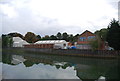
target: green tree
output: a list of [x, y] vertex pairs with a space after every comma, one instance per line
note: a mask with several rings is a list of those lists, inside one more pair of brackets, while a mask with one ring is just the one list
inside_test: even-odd
[[78, 41], [79, 34], [76, 34], [73, 39], [74, 42]]
[[41, 36], [39, 35], [36, 36], [38, 41], [39, 40], [41, 39]]
[[22, 34], [18, 33], [9, 33], [8, 35], [12, 37], [19, 37], [23, 39], [24, 39], [24, 36]]
[[99, 41], [97, 40], [91, 40], [90, 43], [89, 43], [92, 48], [92, 50], [97, 50], [99, 47]]
[[50, 39], [49, 35], [45, 35], [45, 36], [40, 39], [42, 40], [50, 40]]
[[37, 38], [35, 34], [31, 32], [27, 32], [27, 33], [24, 38], [28, 43], [35, 43], [37, 40]]
[[60, 40], [61, 38], [62, 40], [62, 36], [60, 32], [58, 32], [56, 36], [58, 37], [56, 38]]
[[12, 37], [8, 35], [2, 35], [2, 45], [3, 49], [5, 47], [12, 47], [13, 43]]
[[107, 40], [108, 43], [110, 47], [112, 47], [116, 50], [120, 50], [120, 26], [119, 21], [117, 21], [114, 19], [113, 19], [108, 26]]
[[62, 39], [68, 41], [69, 41], [68, 38], [69, 36], [66, 32], [62, 34]]
[[69, 42], [74, 43], [74, 37], [71, 33], [71, 35], [69, 35], [68, 40]]
[[100, 30], [98, 30], [94, 33], [102, 39], [100, 40], [106, 41], [106, 40], [108, 29], [104, 28]]
[[50, 38], [52, 40], [57, 40], [57, 37], [53, 35], [51, 35]]

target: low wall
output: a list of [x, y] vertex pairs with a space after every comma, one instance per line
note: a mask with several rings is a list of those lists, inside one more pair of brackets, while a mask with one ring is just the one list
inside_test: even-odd
[[93, 57], [110, 57], [114, 58], [115, 56], [115, 58], [119, 56], [120, 56], [120, 51], [106, 50], [95, 50], [97, 51], [87, 50], [73, 49], [48, 49], [42, 48], [44, 49], [38, 48], [8, 48], [11, 49], [15, 49], [27, 51], [32, 52], [39, 52], [48, 54], [63, 55], [67, 55], [78, 56]]

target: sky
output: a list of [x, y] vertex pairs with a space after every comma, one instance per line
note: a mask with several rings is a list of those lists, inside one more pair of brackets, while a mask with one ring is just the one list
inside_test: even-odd
[[120, 0], [0, 0], [0, 26], [2, 26], [2, 31], [0, 31], [0, 33], [5, 34], [16, 32], [20, 33], [24, 35], [28, 32], [34, 32], [32, 33], [38, 34], [42, 36], [49, 35], [55, 35], [59, 32], [64, 33], [62, 32], [66, 32], [69, 34], [74, 34], [72, 35], [79, 34], [80, 34], [86, 30], [88, 30], [92, 32], [94, 32], [103, 28], [107, 28], [108, 25], [113, 18], [116, 18], [114, 19], [118, 20], [118, 1]]

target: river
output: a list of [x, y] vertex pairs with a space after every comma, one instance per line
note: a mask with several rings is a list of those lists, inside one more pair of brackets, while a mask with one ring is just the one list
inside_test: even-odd
[[111, 80], [115, 80], [119, 79], [119, 70], [120, 72], [119, 64], [119, 60], [117, 59], [108, 59], [90, 58], [77, 57], [69, 56], [63, 56], [51, 55], [41, 54], [22, 52], [21, 53], [9, 52], [8, 53], [7, 51], [2, 53], [2, 60], [0, 63], [1, 66], [2, 64], [2, 78], [5, 79], [80, 79], [78, 80], [83, 81], [89, 79], [90, 79], [94, 81], [96, 80], [103, 79], [104, 81]]

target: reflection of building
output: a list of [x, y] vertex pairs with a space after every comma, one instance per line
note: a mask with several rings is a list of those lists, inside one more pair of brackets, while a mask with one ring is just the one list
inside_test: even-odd
[[23, 47], [24, 44], [30, 44], [28, 43], [24, 40], [19, 37], [13, 37], [13, 47]]
[[77, 48], [82, 49], [91, 49], [91, 46], [89, 45], [90, 41], [95, 40], [96, 39], [96, 35], [91, 32], [87, 30], [81, 34], [78, 38], [77, 44]]
[[18, 64], [24, 62], [25, 60], [22, 56], [18, 55], [12, 55], [12, 59], [11, 63], [14, 64]]

